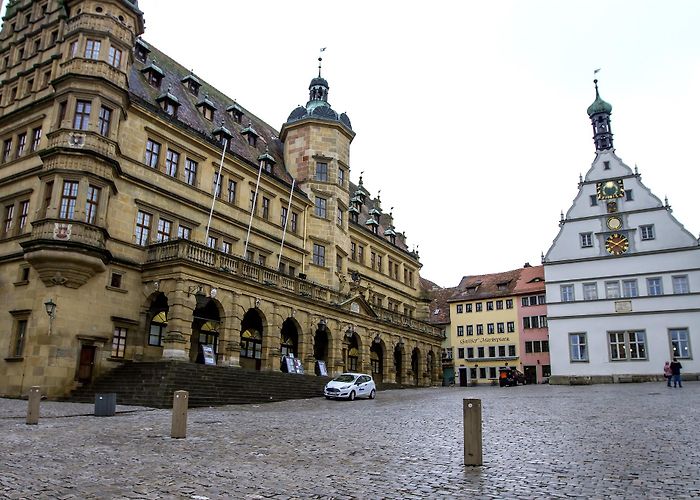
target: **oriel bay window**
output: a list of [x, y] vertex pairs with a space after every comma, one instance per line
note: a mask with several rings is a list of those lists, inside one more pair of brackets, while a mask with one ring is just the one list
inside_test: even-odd
[[103, 136], [107, 137], [109, 135], [112, 112], [111, 109], [104, 106], [101, 106], [99, 113], [98, 120], [98, 127], [99, 133]]
[[79, 100], [76, 103], [73, 126], [74, 129], [81, 130], [88, 130], [89, 119], [91, 110], [91, 101]]
[[79, 183], [76, 181], [65, 181], [64, 180], [59, 213], [59, 218], [64, 219], [73, 219], [76, 205]]
[[86, 199], [85, 214], [85, 222], [90, 224], [94, 224], [97, 216], [97, 211], [101, 192], [101, 188], [91, 185], [88, 188]]

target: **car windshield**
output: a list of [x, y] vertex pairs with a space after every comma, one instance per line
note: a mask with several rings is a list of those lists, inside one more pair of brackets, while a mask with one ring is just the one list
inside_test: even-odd
[[353, 382], [356, 378], [352, 375], [346, 374], [342, 374], [333, 379], [333, 380], [337, 382]]

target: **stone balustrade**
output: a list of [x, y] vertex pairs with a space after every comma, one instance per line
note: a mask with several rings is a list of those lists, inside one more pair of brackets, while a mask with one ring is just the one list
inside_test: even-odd
[[66, 21], [66, 27], [64, 36], [68, 37], [72, 33], [79, 30], [109, 33], [128, 46], [132, 46], [134, 42], [134, 35], [132, 31], [128, 29], [126, 25], [113, 16], [106, 14], [93, 14], [85, 12]]
[[[178, 260], [186, 261], [211, 268], [220, 273], [235, 275], [248, 280], [256, 282], [264, 286], [274, 287], [327, 304], [338, 301], [339, 297], [337, 292], [321, 285], [295, 277], [280, 273], [272, 269], [248, 261], [241, 257], [231, 255], [188, 240], [180, 239], [152, 245], [148, 248], [146, 264], [152, 264]], [[428, 323], [385, 309], [374, 308], [382, 321], [440, 338], [442, 338], [441, 330]]]
[[116, 146], [114, 142], [95, 132], [87, 131], [63, 129], [59, 129], [47, 135], [48, 143], [48, 148], [57, 147], [65, 147], [91, 151], [107, 157], [116, 157]]
[[101, 249], [105, 249], [105, 233], [101, 228], [82, 222], [74, 220], [52, 219], [43, 219], [32, 223], [31, 240], [50, 240], [58, 242], [65, 241], [82, 244]]
[[57, 76], [59, 78], [67, 74], [82, 75], [86, 75], [96, 77], [103, 78], [113, 83], [120, 88], [127, 88], [126, 78], [126, 74], [120, 70], [110, 65], [105, 61], [99, 60], [87, 59], [79, 57], [75, 57], [60, 64]]

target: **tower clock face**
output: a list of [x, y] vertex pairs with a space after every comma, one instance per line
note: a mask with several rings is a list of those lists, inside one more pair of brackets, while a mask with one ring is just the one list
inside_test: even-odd
[[615, 216], [613, 216], [608, 218], [606, 222], [608, 229], [612, 230], [613, 231], [620, 229], [622, 226], [622, 222], [620, 218]]
[[613, 255], [619, 255], [624, 253], [628, 250], [629, 246], [628, 238], [624, 235], [617, 233], [615, 233], [607, 237], [605, 245], [607, 252]]
[[596, 186], [596, 193], [599, 200], [611, 199], [623, 197], [625, 193], [622, 179], [618, 179], [616, 180], [611, 180], [602, 182], [598, 182]]

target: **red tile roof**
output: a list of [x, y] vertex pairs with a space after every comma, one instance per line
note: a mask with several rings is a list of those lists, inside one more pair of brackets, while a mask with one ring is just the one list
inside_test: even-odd
[[544, 266], [537, 266], [533, 267], [527, 267], [522, 269], [514, 290], [514, 293], [519, 294], [524, 294], [536, 292], [544, 292], [545, 288], [544, 273]]

